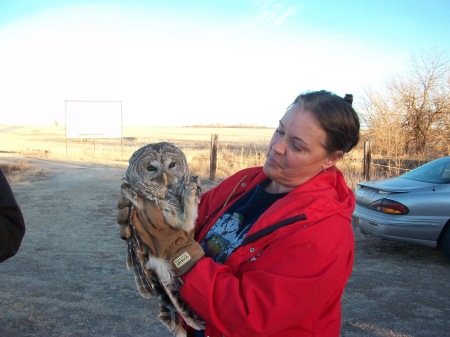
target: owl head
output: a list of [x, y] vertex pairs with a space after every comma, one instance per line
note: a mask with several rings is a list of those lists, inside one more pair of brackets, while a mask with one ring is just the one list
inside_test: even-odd
[[126, 172], [125, 179], [136, 191], [141, 193], [151, 200], [164, 199], [169, 189], [177, 188], [182, 184], [187, 184], [189, 181], [189, 171], [185, 155], [178, 147], [168, 142], [160, 142], [158, 143], [145, 145], [139, 149], [130, 157], [129, 166]]

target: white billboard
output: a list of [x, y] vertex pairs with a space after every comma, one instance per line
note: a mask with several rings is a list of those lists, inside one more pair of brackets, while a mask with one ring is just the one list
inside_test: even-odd
[[122, 138], [122, 101], [92, 101], [70, 100], [65, 100], [65, 116], [66, 138], [80, 138], [84, 139], [97, 138]]

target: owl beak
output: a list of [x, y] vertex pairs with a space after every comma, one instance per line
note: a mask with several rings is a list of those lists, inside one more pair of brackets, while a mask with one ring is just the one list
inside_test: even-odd
[[162, 173], [162, 177], [164, 185], [167, 186], [168, 184], [168, 179], [166, 173]]

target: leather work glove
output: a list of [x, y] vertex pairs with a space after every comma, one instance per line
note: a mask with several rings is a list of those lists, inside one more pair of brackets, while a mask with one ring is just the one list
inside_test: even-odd
[[[121, 230], [120, 235], [122, 239], [128, 239], [131, 235], [130, 223], [136, 230], [139, 237], [149, 250], [152, 256], [164, 259], [170, 263], [173, 272], [176, 276], [180, 276], [190, 270], [197, 261], [204, 256], [203, 248], [193, 239], [194, 231], [188, 233], [180, 229], [169, 226], [165, 221], [162, 212], [154, 202], [135, 195], [130, 189], [128, 184], [122, 184], [122, 196], [119, 200], [118, 205], [119, 211], [117, 215], [117, 221], [121, 226]], [[133, 197], [133, 202], [130, 201], [127, 195]]]
[[158, 206], [152, 201], [145, 199], [143, 200], [138, 197], [143, 206], [142, 208], [132, 207], [131, 222], [134, 226], [140, 238], [146, 245], [153, 256], [162, 258], [169, 262], [175, 275], [178, 276], [182, 275], [192, 268], [198, 260], [204, 256], [203, 248], [193, 239], [194, 231], [188, 233], [179, 228], [174, 228], [166, 224], [162, 213]]

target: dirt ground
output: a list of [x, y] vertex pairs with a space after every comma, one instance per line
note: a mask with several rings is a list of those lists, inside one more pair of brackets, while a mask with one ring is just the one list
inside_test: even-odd
[[[157, 299], [142, 299], [136, 289], [132, 273], [125, 267], [125, 243], [118, 237], [118, 226], [115, 221], [116, 203], [119, 193], [120, 181], [125, 169], [82, 163], [65, 163], [34, 159], [25, 159], [37, 168], [29, 175], [13, 179], [12, 188], [23, 211], [27, 225], [27, 231], [19, 253], [0, 265], [0, 337], [44, 336], [48, 337], [77, 336], [171, 336], [156, 318]], [[385, 241], [363, 236], [355, 229], [356, 253], [354, 271], [343, 298], [342, 337], [450, 337], [450, 263], [444, 261], [435, 249]], [[0, 156], [0, 162], [9, 161], [9, 157]]]

